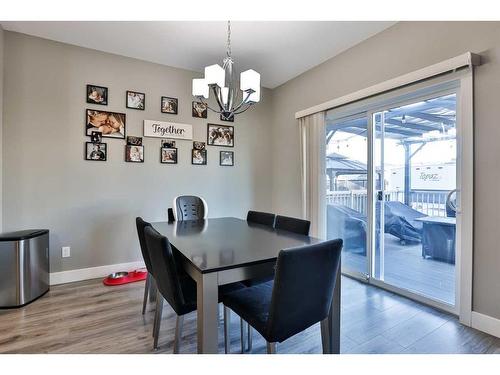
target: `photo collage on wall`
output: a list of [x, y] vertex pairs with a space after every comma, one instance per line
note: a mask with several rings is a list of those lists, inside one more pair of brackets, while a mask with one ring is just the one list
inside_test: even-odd
[[[108, 161], [108, 150], [107, 143], [102, 142], [104, 138], [112, 138], [126, 140], [124, 156], [124, 161], [128, 163], [144, 163], [144, 149], [143, 138], [138, 136], [127, 136], [127, 125], [125, 113], [104, 110], [100, 108], [87, 108], [85, 112], [86, 120], [85, 135], [90, 138], [90, 142], [85, 142], [84, 154], [85, 160], [94, 161]], [[207, 165], [207, 146], [226, 147], [234, 147], [234, 127], [230, 125], [215, 124], [207, 123], [207, 137], [206, 142], [198, 141], [193, 141], [193, 146], [191, 152], [191, 165]], [[111, 102], [108, 87], [92, 84], [86, 84], [86, 103], [99, 106], [106, 106]], [[179, 164], [178, 148], [175, 140], [162, 139], [160, 145], [160, 164]], [[125, 108], [144, 111], [146, 107], [146, 93], [137, 91], [125, 90]], [[176, 97], [160, 96], [160, 114], [177, 115], [179, 111], [179, 103]], [[208, 107], [206, 103], [199, 101], [191, 101], [191, 113], [193, 118], [208, 119]], [[219, 166], [234, 166], [234, 151], [219, 151]], [[225, 114], [220, 114], [220, 120], [226, 122], [234, 122], [234, 116], [229, 116]]]

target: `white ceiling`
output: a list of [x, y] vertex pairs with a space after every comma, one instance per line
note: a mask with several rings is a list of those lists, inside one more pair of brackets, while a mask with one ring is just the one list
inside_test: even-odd
[[[128, 22], [109, 21], [69, 22], [29, 22], [1, 22], [4, 29], [80, 46], [176, 67], [201, 72], [205, 66], [220, 62], [225, 55], [226, 41], [226, 22], [205, 21], [201, 22], [188, 21]], [[242, 71], [251, 68], [261, 73], [262, 85], [269, 88], [276, 87], [334, 56], [393, 25], [396, 22], [347, 22], [343, 21], [321, 22], [305, 21], [257, 22], [232, 22], [232, 53], [237, 71]]]

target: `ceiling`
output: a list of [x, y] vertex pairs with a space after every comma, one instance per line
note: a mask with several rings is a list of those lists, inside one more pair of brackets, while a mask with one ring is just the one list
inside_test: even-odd
[[[19, 32], [44, 38], [166, 65], [201, 72], [205, 66], [220, 62], [225, 55], [227, 23], [220, 21], [185, 21], [125, 22], [117, 21], [59, 22], [29, 22], [1, 22], [4, 29]], [[334, 21], [329, 22], [299, 21], [255, 22], [243, 21], [231, 23], [232, 33], [232, 53], [237, 70], [241, 71], [252, 68], [261, 74], [262, 86], [270, 88], [274, 88], [387, 28], [396, 22]]]

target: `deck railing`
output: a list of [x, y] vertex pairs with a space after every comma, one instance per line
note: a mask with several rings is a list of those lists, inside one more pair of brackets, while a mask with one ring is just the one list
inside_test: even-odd
[[[419, 211], [429, 216], [437, 216], [446, 217], [446, 198], [449, 191], [410, 191], [410, 206], [414, 209]], [[367, 190], [352, 190], [350, 191], [333, 191], [327, 192], [327, 203], [332, 204], [341, 204], [366, 215], [367, 203]], [[404, 204], [404, 191], [398, 190], [392, 191], [385, 191], [385, 201], [398, 201]]]

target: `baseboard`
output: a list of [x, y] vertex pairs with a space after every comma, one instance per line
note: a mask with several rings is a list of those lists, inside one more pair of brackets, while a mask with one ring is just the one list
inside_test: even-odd
[[500, 319], [498, 319], [473, 311], [471, 318], [471, 323], [472, 328], [474, 328], [489, 334], [500, 338]]
[[116, 264], [95, 267], [78, 269], [66, 271], [50, 273], [50, 285], [54, 285], [86, 280], [104, 277], [114, 272], [123, 271], [129, 271], [144, 267], [144, 262], [138, 261], [140, 262], [135, 262]]

